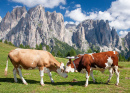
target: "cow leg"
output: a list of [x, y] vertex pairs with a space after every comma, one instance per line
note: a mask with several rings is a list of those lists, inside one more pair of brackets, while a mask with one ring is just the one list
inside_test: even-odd
[[115, 85], [117, 86], [119, 83], [119, 73], [118, 66], [114, 66], [115, 73], [117, 78], [117, 81]]
[[44, 67], [44, 73], [47, 73], [50, 78], [51, 82], [54, 83], [51, 72], [50, 71], [48, 68]]
[[22, 75], [21, 68], [17, 68], [19, 75], [22, 81], [25, 85], [29, 85], [28, 84], [25, 79], [24, 79]]
[[16, 73], [16, 68], [13, 69], [14, 81], [17, 82], [17, 78], [16, 75], [17, 71]]
[[44, 67], [40, 67], [39, 70], [41, 79], [40, 82], [41, 85], [44, 86], [43, 75], [44, 77]]
[[89, 86], [88, 85], [89, 76], [90, 72], [90, 69], [87, 69], [86, 72], [86, 82], [85, 87]]
[[93, 70], [90, 71], [90, 76], [92, 77], [93, 81], [93, 83], [95, 83], [95, 79], [93, 75]]
[[54, 83], [51, 72], [49, 70], [48, 75], [49, 76], [52, 83]]
[[109, 71], [110, 75], [109, 73], [109, 77], [107, 83], [109, 83], [113, 75], [113, 68], [110, 68]]

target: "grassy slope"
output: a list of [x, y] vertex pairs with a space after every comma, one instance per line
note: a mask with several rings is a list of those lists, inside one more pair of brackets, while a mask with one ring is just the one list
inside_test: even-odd
[[[44, 78], [45, 86], [43, 87], [39, 84], [40, 80], [39, 71], [37, 70], [22, 70], [22, 73], [29, 85], [27, 85], [27, 86], [23, 84], [18, 75], [17, 75], [19, 83], [14, 83], [13, 76], [13, 71], [12, 73], [13, 67], [10, 61], [9, 62], [8, 74], [5, 78], [4, 73], [4, 71], [6, 63], [7, 56], [9, 51], [13, 49], [15, 49], [16, 48], [2, 43], [0, 41], [0, 93], [10, 93], [8, 92], [15, 93], [33, 93], [37, 92], [38, 93], [51, 92], [55, 93], [62, 92], [74, 92], [78, 93], [81, 92], [86, 93], [84, 92], [93, 93], [98, 92], [102, 93], [117, 92], [126, 92], [126, 93], [130, 92], [130, 62], [119, 62], [119, 65], [124, 66], [124, 69], [120, 69], [120, 81], [119, 86], [115, 86], [116, 78], [115, 73], [114, 76], [112, 78], [111, 83], [110, 81], [109, 85], [105, 84], [109, 76], [108, 71], [108, 70], [104, 72], [104, 74], [98, 71], [94, 71], [94, 76], [97, 82], [96, 84], [93, 84], [92, 79], [90, 76], [89, 82], [89, 86], [85, 88], [84, 86], [85, 82], [85, 74], [77, 73], [68, 73], [68, 78], [63, 78], [58, 75], [58, 74], [53, 72], [52, 75], [53, 78], [55, 82], [54, 84], [51, 83], [49, 78], [47, 74], [45, 74]], [[63, 62], [65, 63], [69, 60], [62, 58], [56, 58], [59, 62]], [[79, 82], [70, 82], [74, 79], [75, 79]]]

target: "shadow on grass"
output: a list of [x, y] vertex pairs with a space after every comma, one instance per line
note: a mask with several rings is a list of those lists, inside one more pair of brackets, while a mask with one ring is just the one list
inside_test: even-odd
[[[14, 78], [0, 78], [0, 82], [5, 82], [14, 83]], [[26, 83], [32, 84], [39, 83], [41, 81], [32, 80], [24, 79], [28, 82]], [[16, 83], [22, 83], [22, 80], [18, 78], [17, 77], [18, 82]]]
[[[74, 85], [79, 86], [84, 86], [86, 81], [78, 81], [76, 82], [57, 82], [53, 83], [49, 82], [45, 82], [45, 84], [60, 85], [67, 85], [76, 86]], [[105, 84], [107, 83], [103, 82], [99, 82], [93, 83], [93, 81], [89, 81], [89, 84]], [[107, 85], [111, 85], [109, 84], [107, 84]]]
[[[84, 86], [86, 81], [81, 81], [73, 82], [69, 81], [71, 82], [57, 82], [53, 83], [49, 82], [44, 82], [45, 84], [58, 85], [67, 85], [76, 86], [74, 85], [79, 86]], [[3, 82], [14, 83], [14, 78], [0, 78], [0, 82]], [[36, 83], [40, 84], [40, 81], [32, 80], [26, 79], [27, 83], [32, 84], [38, 84]], [[107, 84], [104, 82], [99, 82], [93, 83], [93, 81], [89, 81], [89, 84]], [[18, 82], [16, 83], [22, 83], [22, 80], [18, 78], [17, 77]], [[108, 85], [110, 85], [109, 83]]]

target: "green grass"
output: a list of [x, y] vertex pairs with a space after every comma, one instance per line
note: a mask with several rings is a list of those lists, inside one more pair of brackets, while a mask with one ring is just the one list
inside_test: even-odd
[[[124, 66], [124, 68], [120, 69], [120, 82], [118, 86], [115, 86], [116, 80], [116, 78], [115, 73], [113, 76], [110, 83], [108, 84], [106, 84], [106, 82], [109, 76], [109, 73], [107, 69], [102, 75], [102, 73], [98, 71], [94, 71], [94, 76], [96, 80], [96, 83], [94, 84], [91, 77], [89, 79], [89, 83], [88, 87], [84, 87], [85, 81], [86, 81], [85, 74], [79, 73], [68, 73], [68, 78], [64, 78], [59, 76], [57, 73], [53, 72], [52, 71], [52, 76], [55, 82], [55, 83], [52, 84], [47, 74], [44, 74], [44, 80], [45, 86], [41, 86], [40, 84], [40, 80], [39, 71], [37, 70], [22, 70], [22, 72], [23, 76], [28, 83], [28, 85], [24, 85], [21, 80], [19, 76], [17, 74], [18, 82], [19, 83], [14, 83], [13, 76], [13, 71], [12, 73], [13, 67], [10, 61], [9, 60], [8, 72], [7, 76], [4, 76], [4, 69], [5, 69], [8, 52], [13, 49], [15, 49], [15, 47], [10, 46], [6, 44], [4, 44], [0, 42], [0, 93], [45, 93], [43, 92], [50, 93], [63, 93], [63, 92], [67, 93], [71, 92], [76, 93], [82, 92], [83, 93], [87, 92], [88, 93], [119, 93], [130, 93], [130, 62], [119, 62], [120, 67], [121, 66]], [[55, 57], [59, 62], [63, 62], [65, 63], [69, 60], [62, 58]], [[78, 82], [72, 82], [74, 78]]]

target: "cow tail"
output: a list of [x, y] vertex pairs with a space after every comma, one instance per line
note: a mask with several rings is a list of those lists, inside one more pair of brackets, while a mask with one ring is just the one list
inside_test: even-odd
[[5, 71], [5, 76], [7, 76], [8, 66], [8, 61], [9, 55], [7, 58]]

